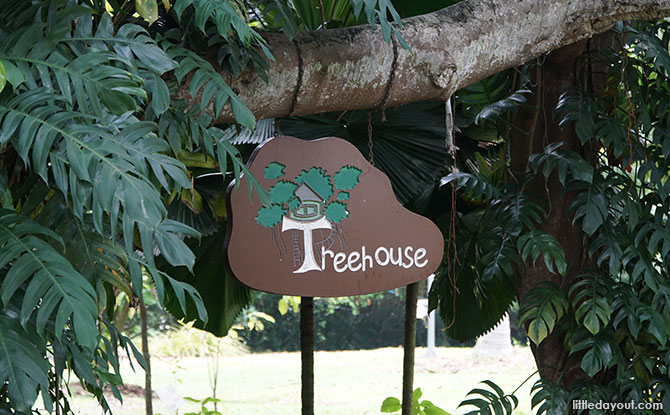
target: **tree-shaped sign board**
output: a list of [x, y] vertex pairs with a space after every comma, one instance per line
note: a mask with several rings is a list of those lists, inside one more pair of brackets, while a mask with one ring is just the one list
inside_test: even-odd
[[[379, 170], [369, 164], [353, 145], [339, 138], [328, 138], [306, 141], [291, 137], [276, 137], [259, 147], [250, 160], [249, 170], [270, 195], [264, 205], [255, 193], [251, 198], [246, 190], [238, 191], [232, 183], [228, 195], [230, 217], [227, 242], [228, 263], [234, 275], [242, 282], [255, 289], [282, 294], [309, 296], [341, 296], [362, 294], [396, 288], [425, 278], [437, 269], [442, 259], [444, 239], [438, 228], [429, 220], [407, 210], [395, 200], [389, 179]], [[239, 188], [246, 189], [247, 183], [243, 176]]]

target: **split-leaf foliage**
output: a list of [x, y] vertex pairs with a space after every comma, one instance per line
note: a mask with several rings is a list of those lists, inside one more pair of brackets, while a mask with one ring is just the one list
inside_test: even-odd
[[[218, 252], [227, 214], [222, 195], [227, 183], [246, 171], [241, 151], [232, 144], [238, 131], [252, 144], [256, 119], [214, 68], [221, 64], [237, 75], [250, 66], [262, 75], [273, 58], [261, 33], [280, 30], [291, 39], [303, 30], [321, 30], [365, 23], [377, 26], [387, 42], [402, 18], [439, 9], [455, 1], [324, 0], [319, 2], [276, 0], [91, 0], [5, 0], [0, 18], [0, 341], [0, 411], [27, 415], [41, 393], [43, 407], [70, 410], [63, 378], [69, 370], [108, 412], [104, 387], [120, 398], [119, 352], [131, 353], [142, 366], [142, 356], [114, 324], [116, 296], [141, 297], [143, 279], [149, 279], [160, 302], [177, 315], [222, 336], [251, 297], [248, 290], [227, 274]], [[514, 300], [523, 300], [522, 316], [536, 345], [553, 333], [564, 333], [566, 352], [580, 356], [584, 378], [568, 387], [542, 379], [533, 386], [533, 403], [541, 414], [564, 414], [573, 399], [616, 401], [659, 401], [670, 407], [669, 361], [670, 291], [667, 274], [670, 255], [668, 158], [670, 153], [669, 23], [662, 22], [618, 28], [627, 47], [605, 55], [611, 74], [605, 96], [568, 89], [554, 111], [566, 128], [575, 128], [583, 144], [597, 149], [595, 163], [554, 143], [530, 158], [526, 175], [510, 180], [506, 141], [515, 109], [525, 104], [529, 88], [528, 65], [501, 72], [457, 92], [454, 101], [458, 153], [454, 172], [443, 145], [445, 112], [442, 103], [419, 103], [372, 114], [373, 146], [370, 152], [366, 112], [358, 111], [281, 120], [280, 132], [310, 139], [334, 134], [350, 140], [390, 177], [400, 202], [436, 220], [446, 237], [445, 259], [431, 294], [431, 307], [438, 306], [452, 338], [471, 339], [494, 327]], [[556, 238], [538, 228], [550, 209], [543, 196], [528, 191], [530, 181], [556, 174], [566, 194], [576, 195], [566, 213], [582, 231], [594, 267], [580, 271], [571, 286], [541, 284], [522, 299], [515, 298], [515, 268], [536, 261], [561, 278], [566, 275], [565, 253]], [[512, 413], [517, 399], [487, 380], [485, 388], [474, 389], [465, 404], [475, 405], [475, 413]], [[203, 108], [219, 113], [229, 105], [239, 125], [215, 125]], [[188, 75], [191, 96], [202, 97], [195, 103], [174, 98], [174, 93]], [[268, 204], [269, 197], [249, 175], [250, 189]], [[459, 190], [451, 204], [451, 188]]]
[[[576, 360], [576, 367], [538, 368], [555, 372], [554, 379], [540, 379], [532, 388], [532, 404], [540, 414], [599, 413], [603, 410], [572, 410], [571, 401], [657, 403], [670, 404], [670, 351], [668, 339], [670, 332], [670, 220], [670, 183], [668, 170], [670, 153], [670, 23], [663, 21], [654, 23], [618, 24], [613, 31], [616, 46], [589, 57], [607, 69], [605, 88], [596, 94], [576, 85], [567, 88], [552, 110], [562, 129], [574, 128], [582, 145], [592, 150], [581, 153], [566, 149], [561, 142], [550, 142], [542, 152], [530, 156], [524, 177], [513, 176], [507, 143], [509, 129], [520, 128], [512, 124], [514, 107], [511, 102], [523, 103], [523, 70], [517, 71], [517, 82], [505, 86], [503, 72], [456, 94], [456, 123], [460, 118], [463, 132], [474, 131], [464, 120], [492, 128], [499, 145], [479, 152], [466, 167], [443, 178], [443, 184], [457, 191], [455, 217], [449, 212], [439, 220], [447, 241], [446, 255], [431, 293], [431, 307], [439, 307], [449, 335], [462, 340], [479, 336], [494, 327], [515, 300], [521, 304], [521, 322], [527, 329], [530, 340], [538, 347], [551, 335], [568, 362]], [[568, 271], [564, 249], [556, 238], [540, 229], [551, 207], [545, 192], [533, 192], [529, 183], [553, 179], [561, 185], [561, 195], [571, 201], [564, 213], [580, 232], [585, 267]], [[474, 406], [477, 414], [509, 414], [514, 408], [513, 399], [488, 382], [493, 391], [477, 388], [463, 404]], [[558, 276], [533, 287], [523, 298], [515, 298], [518, 271], [532, 264]], [[620, 413], [661, 414], [650, 407]], [[498, 96], [496, 103], [485, 103], [492, 93]]]
[[[28, 414], [37, 405], [61, 413], [71, 411], [65, 379], [72, 373], [106, 410], [110, 411], [103, 390], [109, 389], [121, 400], [120, 352], [127, 352], [143, 365], [143, 357], [115, 325], [117, 296], [123, 295], [136, 305], [147, 279], [159, 301], [176, 316], [191, 320], [219, 335], [225, 335], [240, 310], [249, 302], [250, 292], [225, 272], [221, 254], [226, 215], [224, 192], [229, 181], [246, 173], [245, 160], [233, 143], [238, 131], [254, 131], [256, 119], [215, 68], [222, 65], [235, 75], [250, 66], [262, 75], [274, 58], [260, 32], [281, 29], [291, 39], [301, 30], [313, 29], [315, 14], [306, 10], [308, 2], [212, 0], [6, 0], [0, 18], [0, 413]], [[329, 25], [367, 23], [381, 28], [381, 35], [389, 40], [401, 19], [389, 1], [326, 1]], [[211, 107], [216, 115], [229, 106], [238, 124], [218, 126], [204, 110]], [[249, 174], [249, 188], [237, 190], [256, 194], [267, 204], [270, 197]], [[188, 78], [192, 101], [176, 98], [177, 87]]]

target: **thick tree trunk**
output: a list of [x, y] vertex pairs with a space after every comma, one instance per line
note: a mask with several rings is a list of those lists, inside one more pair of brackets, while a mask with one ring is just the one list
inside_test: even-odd
[[302, 297], [300, 309], [300, 334], [301, 356], [301, 385], [302, 415], [314, 415], [314, 329], [313, 306], [313, 297]]
[[[268, 70], [269, 83], [264, 82], [251, 68], [235, 79], [225, 70], [220, 71], [258, 119], [344, 110], [379, 108], [432, 99], [445, 100], [455, 91], [502, 70], [528, 61], [544, 53], [588, 38], [607, 29], [616, 21], [626, 19], [651, 19], [670, 15], [670, 0], [516, 0], [465, 0], [443, 10], [405, 20], [399, 32], [412, 48], [409, 52], [396, 43], [385, 44], [380, 33], [365, 26], [302, 33], [292, 42], [281, 35], [266, 35], [276, 60]], [[229, 108], [217, 117], [219, 122], [231, 122], [233, 118]], [[191, 100], [187, 80], [177, 95]]]
[[149, 350], [147, 328], [148, 330], [147, 311], [146, 306], [141, 296], [140, 298], [139, 305], [140, 309], [141, 329], [142, 353], [146, 363], [145, 374], [145, 415], [153, 415], [152, 389], [151, 366], [151, 362]]
[[[594, 160], [593, 149], [582, 145], [572, 123], [561, 128], [558, 124], [561, 119], [553, 111], [561, 95], [571, 89], [593, 90], [594, 77], [590, 75], [589, 60], [584, 52], [601, 50], [610, 46], [612, 36], [607, 32], [587, 41], [582, 41], [552, 52], [538, 62], [532, 77], [533, 91], [524, 107], [515, 116], [510, 145], [512, 179], [522, 177], [527, 168], [530, 155], [542, 151], [549, 143], [564, 142], [563, 148], [580, 153], [586, 160]], [[580, 228], [574, 226], [567, 212], [568, 207], [574, 198], [574, 194], [565, 194], [555, 172], [545, 181], [542, 176], [528, 186], [526, 190], [547, 199], [548, 217], [538, 228], [553, 235], [561, 244], [566, 254], [567, 270], [565, 277], [550, 273], [541, 259], [518, 270], [516, 285], [517, 297], [521, 299], [542, 281], [550, 281], [567, 290], [578, 271], [591, 265], [586, 251], [587, 246]], [[539, 346], [531, 345], [536, 362], [542, 378], [568, 385], [585, 375], [580, 368], [581, 355], [569, 355], [563, 344], [563, 335], [550, 334]], [[602, 89], [602, 82], [596, 80], [596, 89]]]
[[415, 350], [416, 334], [416, 319], [419, 283], [417, 282], [408, 285], [406, 289], [406, 296], [403, 350], [404, 348], [403, 370], [402, 407], [402, 415], [413, 415], [413, 393], [414, 389], [413, 385], [414, 375]]

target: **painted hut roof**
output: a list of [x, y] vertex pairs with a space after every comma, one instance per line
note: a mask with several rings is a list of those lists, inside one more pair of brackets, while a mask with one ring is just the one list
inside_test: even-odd
[[303, 183], [296, 189], [295, 193], [296, 197], [303, 202], [305, 201], [309, 201], [324, 202], [324, 199], [317, 194], [309, 185]]

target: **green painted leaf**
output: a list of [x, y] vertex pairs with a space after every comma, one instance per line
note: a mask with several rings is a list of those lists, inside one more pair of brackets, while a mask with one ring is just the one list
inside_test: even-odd
[[346, 204], [338, 201], [329, 203], [325, 210], [326, 218], [330, 221], [334, 223], [338, 223], [348, 217], [349, 213], [346, 208]]
[[287, 210], [282, 207], [281, 205], [272, 204], [268, 206], [263, 206], [259, 209], [258, 214], [256, 217], [256, 221], [262, 226], [267, 228], [271, 228], [280, 223]]
[[278, 179], [284, 175], [284, 170], [286, 166], [280, 163], [276, 162], [271, 162], [264, 168], [264, 177], [270, 180], [274, 180]]
[[330, 180], [330, 177], [323, 168], [313, 167], [308, 170], [304, 170], [296, 177], [295, 181], [298, 183], [305, 183], [311, 187], [316, 193], [326, 201], [333, 195], [333, 187]]
[[359, 177], [363, 172], [359, 169], [352, 166], [344, 166], [333, 176], [334, 180], [335, 187], [340, 190], [350, 190], [354, 188], [359, 182]]
[[300, 200], [296, 198], [292, 198], [294, 199], [289, 200], [288, 204], [289, 210], [293, 210], [297, 209], [300, 205]]
[[283, 204], [288, 202], [295, 197], [295, 191], [298, 186], [296, 183], [284, 180], [278, 182], [269, 189], [271, 199], [271, 203], [276, 204]]
[[350, 197], [350, 196], [349, 192], [343, 191], [342, 191], [337, 194], [337, 200], [345, 201], [349, 199]]

